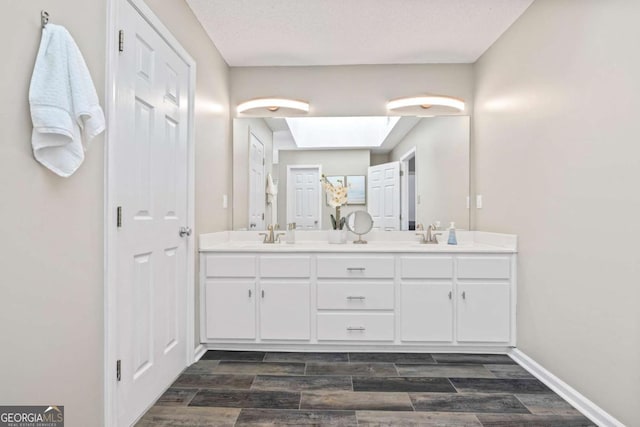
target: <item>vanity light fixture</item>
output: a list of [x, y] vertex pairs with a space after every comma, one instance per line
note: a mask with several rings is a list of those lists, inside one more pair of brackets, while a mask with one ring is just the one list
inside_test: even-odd
[[464, 111], [465, 107], [465, 104], [463, 100], [455, 97], [436, 95], [424, 95], [426, 96], [408, 97], [395, 99], [388, 102], [387, 107], [390, 110], [398, 110], [418, 107], [424, 110], [428, 110], [434, 107], [444, 107], [443, 110], [448, 110], [452, 109], [458, 112]]
[[275, 112], [281, 109], [286, 110], [287, 113], [309, 113], [309, 102], [280, 98], [260, 98], [246, 101], [237, 105], [237, 112], [239, 113], [254, 112], [254, 110], [260, 110], [265, 109], [271, 112]]

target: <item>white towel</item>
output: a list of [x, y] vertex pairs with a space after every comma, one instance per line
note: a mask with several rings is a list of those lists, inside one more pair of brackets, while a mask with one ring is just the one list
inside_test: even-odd
[[84, 160], [84, 148], [82, 144], [83, 138], [86, 143], [105, 130], [105, 119], [88, 69], [81, 53], [68, 31], [63, 26], [48, 24], [43, 30], [29, 91], [29, 98], [33, 125], [32, 146], [35, 159], [60, 176], [67, 177], [74, 173]]
[[273, 180], [271, 173], [267, 173], [267, 183], [266, 188], [267, 200], [269, 204], [271, 204], [277, 195], [278, 191], [277, 187]]

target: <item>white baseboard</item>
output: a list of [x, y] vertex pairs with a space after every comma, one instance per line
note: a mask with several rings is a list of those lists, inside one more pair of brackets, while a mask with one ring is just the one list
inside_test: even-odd
[[583, 395], [563, 381], [518, 349], [512, 349], [508, 354], [511, 358], [528, 371], [584, 415], [599, 426], [604, 427], [625, 427], [623, 424]]
[[194, 350], [194, 363], [199, 361], [207, 351], [207, 349], [204, 345], [200, 344]]

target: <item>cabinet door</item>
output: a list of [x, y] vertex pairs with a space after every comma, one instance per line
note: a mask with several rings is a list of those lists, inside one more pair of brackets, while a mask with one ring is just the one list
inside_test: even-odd
[[453, 309], [452, 296], [453, 284], [449, 283], [428, 284], [422, 283], [402, 283], [401, 288], [401, 336], [403, 341], [428, 341], [449, 342], [453, 341]]
[[216, 339], [255, 339], [256, 335], [255, 326], [255, 281], [208, 281], [206, 285], [206, 332], [207, 338]]
[[458, 284], [457, 331], [457, 340], [472, 342], [508, 342], [510, 334], [510, 285], [506, 283], [489, 284], [483, 283], [471, 283], [469, 284]]
[[261, 339], [288, 340], [310, 340], [310, 284], [306, 282], [290, 282], [282, 281], [277, 283], [261, 283], [260, 308], [260, 329]]

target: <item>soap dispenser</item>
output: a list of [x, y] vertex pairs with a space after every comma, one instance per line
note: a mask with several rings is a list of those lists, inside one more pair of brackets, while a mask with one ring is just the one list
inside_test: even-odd
[[457, 245], [457, 241], [455, 227], [455, 223], [451, 221], [450, 226], [448, 232], [448, 244], [451, 245]]

